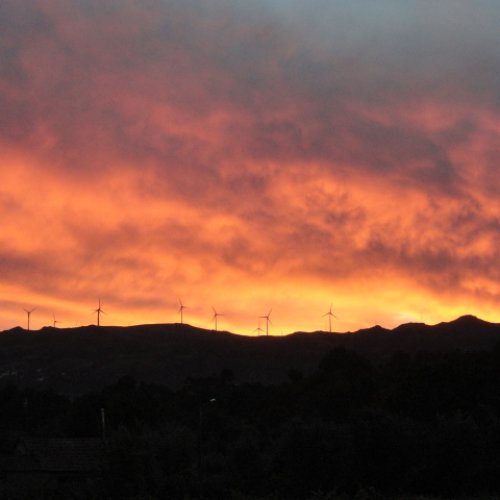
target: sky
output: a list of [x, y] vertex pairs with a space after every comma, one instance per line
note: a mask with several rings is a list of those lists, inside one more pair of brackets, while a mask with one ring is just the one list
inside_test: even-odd
[[333, 307], [333, 330], [343, 332], [379, 324], [389, 328], [411, 321], [433, 324], [469, 314], [500, 323], [500, 2], [494, 0], [203, 0], [1, 0], [0, 5], [0, 330], [26, 324], [26, 309], [36, 308], [30, 319], [33, 330], [52, 324], [54, 315], [63, 328], [95, 323], [99, 297], [105, 312], [102, 324], [117, 325], [178, 322], [178, 298], [185, 304], [184, 322], [212, 329], [213, 306], [220, 314], [218, 328], [249, 335], [257, 335], [258, 320], [272, 309], [269, 334], [280, 335], [296, 331], [328, 330], [328, 309]]

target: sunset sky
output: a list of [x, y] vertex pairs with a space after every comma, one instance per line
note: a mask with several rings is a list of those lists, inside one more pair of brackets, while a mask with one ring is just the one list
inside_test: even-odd
[[500, 323], [500, 1], [489, 0], [1, 0], [0, 9], [0, 330], [27, 324], [23, 308], [37, 308], [31, 317], [33, 329], [52, 324], [53, 312], [64, 328], [94, 323], [98, 297], [107, 313], [102, 324], [122, 325], [179, 322], [177, 297], [186, 304], [185, 322], [210, 329], [213, 305], [221, 314], [219, 328], [252, 335], [260, 317], [272, 308], [270, 334], [329, 329], [325, 314], [333, 303], [334, 330], [342, 332], [379, 324], [388, 328], [411, 320], [433, 324], [469, 314]]

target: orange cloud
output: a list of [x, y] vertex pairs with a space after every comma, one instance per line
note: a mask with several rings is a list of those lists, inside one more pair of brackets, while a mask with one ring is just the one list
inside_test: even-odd
[[[253, 6], [153, 1], [143, 5], [132, 2], [55, 0], [41, 4], [21, 0], [0, 5], [0, 44], [0, 57], [5, 63], [0, 72], [0, 209], [2, 229], [0, 236], [0, 329], [24, 323], [23, 307], [38, 306], [31, 323], [35, 328], [51, 323], [53, 310], [65, 325], [89, 324], [99, 296], [107, 313], [103, 323], [122, 324], [177, 321], [177, 296], [187, 303], [186, 321], [210, 328], [213, 305], [223, 314], [220, 327], [252, 334], [260, 317], [272, 308], [272, 333], [327, 328], [323, 316], [333, 302], [337, 331], [353, 330], [376, 322], [390, 327], [407, 320], [438, 322], [467, 312], [500, 322], [499, 258], [500, 220], [499, 183], [496, 163], [499, 156], [498, 59], [489, 48], [494, 30], [483, 12], [484, 29], [458, 41], [456, 29], [405, 17], [401, 10], [380, 10], [393, 19], [389, 33], [382, 30], [366, 12], [327, 7], [320, 20], [312, 8], [258, 1]], [[455, 23], [467, 27], [466, 3], [459, 2]], [[346, 18], [361, 29], [345, 33]], [[484, 67], [498, 70], [477, 71], [479, 53]]]

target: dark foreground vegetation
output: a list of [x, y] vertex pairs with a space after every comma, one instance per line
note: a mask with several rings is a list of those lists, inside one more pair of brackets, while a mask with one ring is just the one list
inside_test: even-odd
[[[0, 390], [0, 423], [2, 435], [2, 498], [191, 499], [288, 499], [395, 498], [488, 498], [500, 495], [500, 345], [490, 351], [398, 354], [380, 365], [341, 347], [329, 352], [309, 376], [291, 367], [287, 382], [271, 385], [235, 383], [230, 367], [211, 377], [191, 379], [175, 391], [160, 385], [146, 384], [127, 376], [100, 391], [70, 399], [51, 392], [7, 386]], [[5, 480], [12, 468], [13, 440], [37, 437], [102, 438], [101, 408], [105, 409], [105, 442], [99, 449], [99, 469], [66, 489], [47, 480], [35, 493], [26, 485], [30, 472], [19, 467], [15, 481]], [[16, 480], [24, 485], [17, 489]]]

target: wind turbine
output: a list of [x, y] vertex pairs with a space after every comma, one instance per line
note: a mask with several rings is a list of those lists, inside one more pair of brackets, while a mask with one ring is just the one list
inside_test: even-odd
[[27, 314], [27, 331], [30, 331], [30, 316], [32, 312], [36, 310], [36, 308], [34, 308], [30, 310], [24, 308], [24, 310]]
[[178, 298], [179, 303], [179, 307], [178, 311], [180, 312], [180, 323], [183, 324], [183, 310], [188, 307], [186, 306], [184, 306], [180, 298]]
[[332, 317], [337, 317], [333, 314], [332, 309], [332, 305], [331, 303], [329, 311], [321, 317], [323, 317], [328, 316], [329, 320], [329, 331], [331, 334], [332, 330], [332, 326], [331, 323], [332, 321]]
[[260, 336], [260, 333], [264, 331], [260, 326], [260, 322], [257, 328], [252, 331], [255, 332], [257, 331], [258, 332], [258, 336]]
[[269, 323], [272, 323], [270, 319], [270, 314], [271, 316], [272, 309], [270, 309], [268, 314], [264, 316], [260, 316], [259, 319], [265, 319], [266, 321], [266, 336], [268, 336], [269, 328]]
[[217, 312], [213, 306], [212, 305], [212, 309], [214, 313], [212, 319], [215, 323], [215, 331], [218, 331], [218, 321], [217, 321], [219, 316], [223, 316], [223, 314]]
[[106, 314], [104, 310], [101, 307], [101, 301], [100, 297], [98, 303], [98, 307], [94, 312], [98, 313], [97, 314], [97, 325], [99, 328], [100, 324], [100, 317], [101, 313], [104, 314]]
[[54, 312], [53, 315], [53, 327], [56, 328], [56, 325], [61, 322], [57, 320], [56, 319]]

